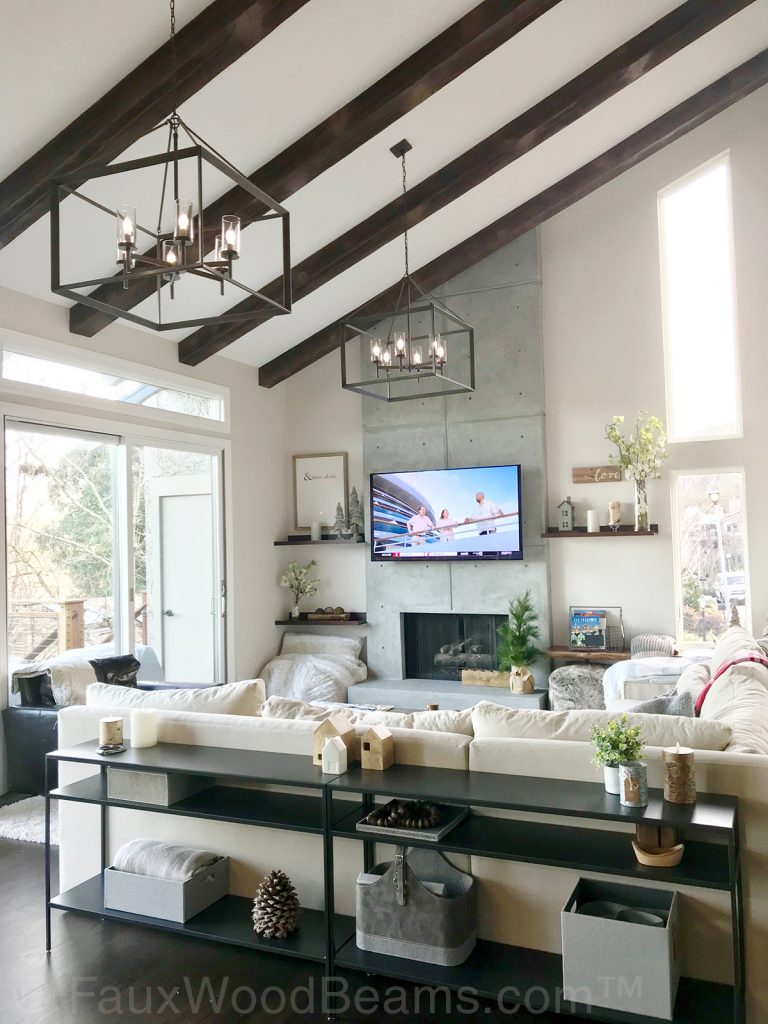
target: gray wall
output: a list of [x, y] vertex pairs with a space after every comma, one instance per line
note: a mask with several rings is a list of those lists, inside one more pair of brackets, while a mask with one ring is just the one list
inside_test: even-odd
[[[509, 600], [530, 588], [539, 611], [544, 645], [549, 643], [548, 550], [540, 535], [544, 521], [546, 466], [541, 312], [541, 282], [538, 237], [534, 231], [450, 281], [435, 294], [475, 328], [477, 385], [475, 393], [389, 404], [371, 399], [363, 399], [364, 469], [366, 481], [370, 472], [521, 463], [523, 484], [523, 561], [490, 563], [367, 563], [368, 661], [371, 677], [403, 678], [399, 613], [407, 611], [505, 614]], [[546, 685], [547, 672], [544, 663], [536, 668], [538, 685]]]

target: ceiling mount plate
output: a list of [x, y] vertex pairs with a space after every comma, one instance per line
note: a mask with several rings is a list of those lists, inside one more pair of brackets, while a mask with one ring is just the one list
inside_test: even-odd
[[413, 148], [409, 141], [407, 139], [403, 139], [391, 148], [390, 151], [396, 158], [401, 158]]

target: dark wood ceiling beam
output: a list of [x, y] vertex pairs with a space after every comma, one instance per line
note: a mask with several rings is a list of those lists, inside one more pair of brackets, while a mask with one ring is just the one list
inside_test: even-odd
[[[418, 283], [427, 290], [434, 289], [567, 208], [707, 121], [768, 82], [768, 49], [677, 106], [617, 145], [416, 271]], [[259, 384], [270, 389], [339, 347], [338, 321], [326, 327], [261, 367], [259, 371]], [[398, 282], [342, 318], [351, 321], [360, 310], [384, 313], [391, 309], [398, 296], [400, 286]]]
[[[250, 175], [252, 182], [279, 202], [283, 201], [425, 100], [556, 5], [560, 0], [485, 0], [368, 88]], [[222, 215], [238, 212], [243, 228], [264, 212], [264, 207], [240, 187], [234, 187], [204, 210], [206, 252], [212, 252]], [[156, 281], [146, 278], [135, 280], [127, 291], [123, 289], [121, 280], [99, 287], [92, 297], [127, 310], [154, 294]], [[91, 338], [116, 318], [79, 302], [70, 309], [70, 332]]]
[[[86, 164], [111, 161], [171, 113], [174, 94], [171, 44], [169, 40], [0, 183], [0, 249], [49, 211], [48, 182], [58, 176], [73, 173]], [[302, 7], [308, 0], [216, 0], [176, 33], [177, 66], [176, 93], [179, 105], [188, 99]]]
[[[405, 220], [412, 228], [575, 121], [755, 0], [689, 0], [676, 8], [528, 110], [479, 143], [393, 201], [298, 264], [293, 270], [293, 300], [297, 302], [401, 234]], [[179, 361], [195, 366], [272, 317], [268, 310], [260, 320], [200, 328], [179, 344]], [[250, 297], [233, 307], [234, 312], [252, 312], [264, 307]], [[260, 290], [272, 298], [277, 295], [281, 283], [275, 280]]]

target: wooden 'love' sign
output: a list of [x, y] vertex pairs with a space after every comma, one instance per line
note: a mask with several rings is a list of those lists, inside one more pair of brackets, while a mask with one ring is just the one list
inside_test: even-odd
[[604, 466], [574, 467], [572, 470], [572, 483], [601, 483], [618, 482], [622, 480], [622, 469], [618, 466], [612, 465]]

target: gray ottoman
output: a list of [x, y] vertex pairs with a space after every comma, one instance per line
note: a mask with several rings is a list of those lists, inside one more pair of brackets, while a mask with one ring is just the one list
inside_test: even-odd
[[565, 711], [579, 709], [590, 709], [605, 710], [605, 703], [602, 681], [605, 669], [596, 665], [579, 665], [560, 666], [549, 675], [549, 694], [550, 706], [553, 711]]

